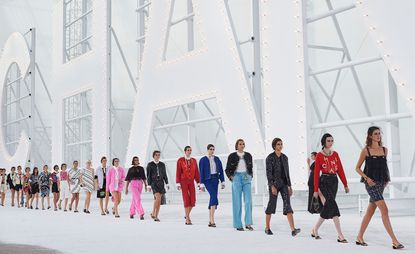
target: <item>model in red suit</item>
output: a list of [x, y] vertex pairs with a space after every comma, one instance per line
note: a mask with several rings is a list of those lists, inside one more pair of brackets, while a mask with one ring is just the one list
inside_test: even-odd
[[185, 156], [178, 159], [177, 163], [176, 178], [176, 183], [177, 189], [182, 191], [182, 195], [185, 209], [185, 213], [186, 225], [192, 225], [190, 218], [190, 213], [192, 209], [195, 205], [196, 199], [196, 192], [194, 182], [195, 180], [200, 189], [200, 177], [196, 159], [192, 158], [191, 155], [192, 150], [190, 146], [186, 146], [184, 149], [185, 153]]

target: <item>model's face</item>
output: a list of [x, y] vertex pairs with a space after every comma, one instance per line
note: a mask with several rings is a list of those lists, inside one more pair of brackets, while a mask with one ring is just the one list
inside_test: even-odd
[[12, 168], [11, 171], [13, 173], [15, 173], [16, 169], [14, 168]]
[[372, 141], [375, 142], [380, 142], [381, 140], [381, 131], [379, 130], [375, 130], [370, 137], [371, 137]]
[[73, 164], [74, 169], [75, 168], [78, 168], [78, 162], [76, 160]]
[[156, 153], [153, 158], [154, 158], [155, 161], [159, 161], [161, 156], [160, 153]]
[[139, 166], [139, 158], [134, 158], [133, 161], [133, 165], [137, 166], [138, 164]]
[[239, 151], [243, 151], [245, 147], [245, 142], [243, 141], [239, 141], [237, 146], [237, 150]]
[[86, 164], [86, 168], [91, 168], [92, 164], [91, 162], [87, 162]]
[[64, 164], [61, 168], [62, 171], [65, 171], [67, 168], [66, 164], [65, 166]]
[[315, 160], [316, 158], [317, 157], [313, 154], [311, 154], [311, 160]]
[[107, 159], [104, 158], [101, 163], [103, 163], [101, 164], [105, 166], [107, 163]]
[[211, 156], [213, 155], [215, 151], [215, 147], [210, 147], [208, 150], [208, 155]]
[[115, 160], [114, 162], [114, 166], [117, 167], [119, 166], [119, 160]]
[[191, 148], [187, 148], [185, 152], [185, 154], [188, 158], [191, 154], [192, 152], [192, 149]]
[[46, 172], [48, 172], [48, 167], [46, 165], [44, 168], [43, 166], [43, 171]]
[[20, 168], [16, 171], [18, 171], [18, 174], [22, 174], [22, 170]]
[[57, 167], [53, 169], [55, 170], [53, 171], [58, 172], [59, 170], [59, 168]]
[[282, 141], [278, 141], [275, 146], [275, 151], [280, 152], [282, 151], [283, 145]]
[[26, 168], [25, 170], [26, 174], [30, 174], [30, 168]]
[[334, 143], [334, 139], [331, 137], [329, 137], [326, 139], [325, 148], [329, 149], [332, 148], [332, 147]]

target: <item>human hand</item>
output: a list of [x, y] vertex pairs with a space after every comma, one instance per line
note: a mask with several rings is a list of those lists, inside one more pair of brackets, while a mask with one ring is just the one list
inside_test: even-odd
[[271, 191], [274, 196], [276, 196], [278, 193], [278, 191], [276, 187], [272, 185], [271, 187]]
[[292, 196], [293, 192], [292, 188], [290, 187], [288, 187], [288, 190], [289, 196]]
[[222, 182], [221, 185], [221, 189], [225, 189], [225, 182]]
[[367, 184], [372, 187], [373, 186], [376, 184], [375, 181], [368, 177], [366, 180]]
[[318, 198], [318, 192], [314, 192], [313, 195], [314, 198]]
[[348, 191], [350, 191], [348, 187], [345, 187], [345, 192], [348, 193], [350, 192]]

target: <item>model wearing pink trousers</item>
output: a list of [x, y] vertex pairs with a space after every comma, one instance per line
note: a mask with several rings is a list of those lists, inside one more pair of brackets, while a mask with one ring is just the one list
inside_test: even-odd
[[126, 183], [126, 187], [125, 194], [128, 195], [128, 188], [130, 185], [130, 190], [132, 193], [132, 199], [130, 207], [130, 218], [133, 219], [135, 214], [139, 215], [141, 220], [145, 219], [144, 218], [144, 210], [141, 203], [141, 195], [143, 188], [143, 183], [145, 186], [144, 190], [146, 190], [147, 186], [146, 178], [144, 168], [139, 165], [139, 158], [135, 156], [132, 161], [132, 167], [128, 171], [127, 175], [125, 179]]

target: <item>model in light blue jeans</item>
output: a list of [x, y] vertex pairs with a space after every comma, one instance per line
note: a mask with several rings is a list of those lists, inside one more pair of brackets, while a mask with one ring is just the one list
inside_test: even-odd
[[252, 204], [251, 183], [252, 177], [247, 173], [235, 173], [232, 179], [232, 196], [233, 218], [233, 228], [243, 228], [241, 217], [242, 217], [242, 193], [244, 197], [245, 219], [245, 226], [249, 226], [253, 224], [252, 221]]

